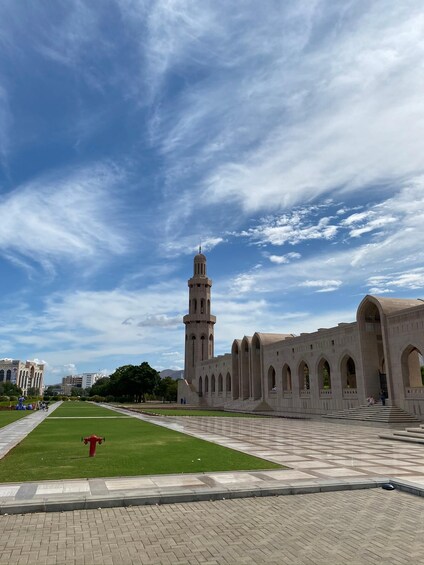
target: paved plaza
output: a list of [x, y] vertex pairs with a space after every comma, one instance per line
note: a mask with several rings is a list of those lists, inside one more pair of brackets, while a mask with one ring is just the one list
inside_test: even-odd
[[[424, 563], [424, 446], [378, 439], [381, 428], [314, 420], [183, 417], [154, 417], [112, 409], [135, 417], [285, 465], [287, 470], [225, 472], [31, 482], [0, 484], [0, 564], [41, 563], [45, 564], [126, 563], [161, 564], [261, 564]], [[385, 491], [375, 487], [389, 480], [416, 487], [417, 497], [400, 491]], [[182, 500], [184, 504], [158, 504]], [[62, 511], [73, 508], [91, 508], [87, 510]], [[57, 512], [38, 512], [41, 508]], [[267, 496], [282, 493], [292, 496]]]
[[266, 498], [255, 498], [209, 502], [196, 502], [163, 506], [148, 506], [55, 513], [45, 513], [0, 517], [0, 564], [5, 565], [43, 564], [72, 565], [128, 564], [163, 565], [178, 564], [243, 565], [288, 564], [295, 565], [368, 564], [403, 565], [424, 563], [423, 541], [424, 533], [422, 499], [399, 491], [367, 490]]

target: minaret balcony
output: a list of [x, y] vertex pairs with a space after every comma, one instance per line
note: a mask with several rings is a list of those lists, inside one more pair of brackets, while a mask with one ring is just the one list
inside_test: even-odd
[[188, 314], [183, 317], [183, 321], [185, 324], [190, 323], [202, 322], [206, 322], [214, 324], [216, 323], [216, 316], [205, 314], [201, 314], [195, 313], [197, 314]]

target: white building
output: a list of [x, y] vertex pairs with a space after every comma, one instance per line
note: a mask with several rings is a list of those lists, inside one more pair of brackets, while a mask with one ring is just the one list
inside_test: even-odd
[[0, 383], [5, 382], [10, 382], [16, 385], [22, 389], [25, 396], [30, 388], [37, 388], [41, 396], [44, 386], [43, 382], [45, 365], [29, 360], [23, 361], [5, 358], [0, 360]]

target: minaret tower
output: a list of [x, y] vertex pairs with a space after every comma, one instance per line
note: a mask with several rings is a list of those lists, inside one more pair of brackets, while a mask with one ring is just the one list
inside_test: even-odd
[[190, 383], [194, 382], [195, 374], [195, 365], [200, 361], [212, 358], [214, 355], [214, 325], [216, 321], [216, 317], [211, 315], [211, 292], [212, 280], [207, 277], [206, 272], [206, 259], [205, 255], [201, 253], [201, 247], [199, 247], [199, 252], [194, 258], [194, 270], [193, 277], [188, 280], [189, 292], [189, 314], [184, 316], [183, 320], [186, 327], [185, 336], [185, 361], [184, 378]]

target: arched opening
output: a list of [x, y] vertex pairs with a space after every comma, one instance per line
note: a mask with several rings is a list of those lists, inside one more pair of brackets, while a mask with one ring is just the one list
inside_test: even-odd
[[276, 384], [276, 374], [275, 370], [273, 366], [270, 366], [268, 370], [268, 390], [272, 392], [276, 392], [277, 389]]
[[330, 367], [328, 361], [323, 357], [318, 364], [318, 381], [320, 390], [331, 390], [331, 378]]
[[191, 338], [191, 343], [192, 345], [191, 350], [192, 348], [191, 355], [191, 363], [193, 368], [195, 365], [196, 346], [196, 336], [192, 335]]
[[209, 393], [209, 379], [207, 374], [205, 377], [205, 395], [208, 395]]
[[0, 371], [0, 382], [3, 382], [4, 380], [4, 371], [2, 368]]
[[203, 383], [202, 378], [200, 375], [199, 380], [198, 391], [199, 397], [203, 396]]
[[413, 345], [409, 345], [402, 354], [401, 359], [402, 374], [404, 386], [410, 388], [423, 388], [424, 384], [424, 360], [421, 351]]
[[245, 399], [249, 398], [251, 393], [250, 386], [250, 346], [248, 338], [244, 338], [242, 343], [241, 352], [241, 372], [242, 398]]
[[299, 366], [298, 377], [299, 375], [299, 390], [301, 391], [305, 391], [310, 390], [310, 376], [308, 364], [303, 361], [302, 361]]
[[261, 343], [258, 335], [255, 334], [252, 339], [251, 346], [251, 382], [252, 380], [251, 388], [253, 395], [253, 399], [260, 399], [262, 396], [262, 372], [261, 349]]
[[206, 358], [206, 344], [205, 346], [206, 336], [204, 335], [202, 335], [200, 339], [201, 339], [201, 360], [205, 360]]
[[228, 373], [227, 372], [226, 379], [226, 393], [231, 392], [232, 388], [231, 383], [231, 375]]
[[235, 340], [232, 347], [232, 380], [233, 378], [232, 387], [232, 399], [239, 399], [239, 388], [240, 384], [239, 381], [240, 377], [239, 366], [240, 361], [239, 348], [239, 342]]
[[342, 385], [343, 389], [357, 389], [356, 370], [356, 366], [354, 360], [349, 355], [345, 355], [342, 360], [341, 365], [341, 369]]
[[222, 393], [223, 391], [223, 379], [222, 374], [219, 374], [218, 379], [218, 393]]
[[285, 364], [282, 370], [282, 383], [283, 391], [288, 391], [288, 392], [292, 390], [292, 386], [291, 371], [290, 367], [286, 364]]
[[192, 304], [193, 302], [193, 313], [197, 313], [197, 299], [193, 299]]
[[9, 368], [6, 373], [6, 381], [11, 381], [11, 371]]
[[200, 302], [200, 314], [204, 314], [205, 313], [204, 310], [204, 299], [202, 298]]
[[367, 360], [363, 365], [363, 375], [366, 395], [378, 396], [382, 389], [388, 398], [389, 394], [385, 363], [384, 336], [382, 318], [383, 310], [380, 302], [374, 297], [366, 296], [358, 308], [357, 318], [361, 344], [361, 351], [362, 357]]
[[210, 299], [208, 299], [207, 302], [207, 313], [209, 316], [210, 312]]
[[209, 358], [212, 358], [214, 355], [214, 340], [213, 335], [210, 335], [209, 338]]
[[212, 374], [211, 379], [211, 394], [215, 394], [216, 390], [215, 383], [215, 376], [216, 375]]

